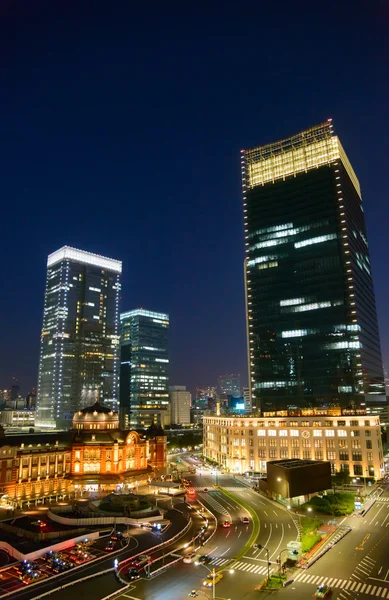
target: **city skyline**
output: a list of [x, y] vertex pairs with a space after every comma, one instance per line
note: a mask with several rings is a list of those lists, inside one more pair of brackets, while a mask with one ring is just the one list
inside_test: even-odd
[[[46, 255], [65, 244], [123, 260], [123, 306], [145, 306], [171, 314], [171, 381], [184, 384], [192, 390], [203, 382], [214, 382], [222, 372], [240, 372], [245, 386], [247, 372], [242, 262], [243, 219], [240, 211], [239, 150], [283, 138], [332, 116], [362, 185], [385, 366], [389, 368], [389, 316], [385, 308], [389, 282], [386, 276], [386, 223], [389, 217], [384, 178], [388, 143], [385, 100], [389, 91], [380, 60], [386, 52], [383, 12], [378, 8], [367, 11], [361, 5], [351, 16], [346, 6], [336, 7], [337, 18], [324, 26], [314, 5], [298, 15], [288, 8], [281, 14], [268, 6], [265, 20], [258, 6], [238, 23], [228, 11], [211, 11], [206, 20], [191, 14], [191, 27], [179, 16], [154, 15], [146, 20], [126, 7], [120, 15], [101, 10], [62, 14], [62, 7], [15, 12], [13, 7], [4, 8], [3, 55], [10, 57], [4, 66], [2, 105], [6, 123], [2, 156], [3, 162], [4, 231], [1, 240], [4, 278], [11, 293], [1, 295], [3, 359], [0, 363], [0, 388], [8, 387], [12, 375], [19, 377], [23, 392], [37, 385], [40, 334]], [[274, 48], [274, 37], [293, 28], [296, 41], [292, 49], [282, 34], [279, 47]], [[328, 47], [317, 42], [320, 37], [334, 40]], [[261, 76], [253, 79], [261, 53]], [[264, 58], [260, 48], [273, 48]]]

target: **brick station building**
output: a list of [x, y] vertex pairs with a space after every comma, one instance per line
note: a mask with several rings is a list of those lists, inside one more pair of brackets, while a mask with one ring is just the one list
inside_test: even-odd
[[56, 499], [67, 496], [71, 493], [113, 491], [119, 488], [131, 489], [146, 482], [149, 478], [166, 471], [166, 436], [161, 428], [152, 426], [144, 433], [119, 429], [119, 414], [97, 402], [92, 406], [76, 412], [73, 419], [73, 428], [68, 431], [34, 433], [30, 434], [5, 435], [4, 430], [0, 429], [0, 505], [16, 507], [28, 502], [36, 503], [46, 499]]

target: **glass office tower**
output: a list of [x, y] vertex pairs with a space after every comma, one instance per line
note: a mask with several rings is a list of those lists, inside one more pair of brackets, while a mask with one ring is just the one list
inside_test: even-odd
[[119, 388], [119, 302], [121, 285], [120, 280], [122, 262], [66, 246], [49, 255], [47, 263], [47, 275], [38, 382], [36, 424], [41, 427], [64, 428], [71, 427], [74, 412], [78, 409], [93, 404], [97, 399], [117, 411]]
[[321, 406], [362, 407], [374, 412], [386, 406], [379, 336], [368, 245], [359, 182], [329, 121], [284, 140], [249, 150], [243, 150], [241, 154], [246, 254], [245, 270], [249, 368], [249, 380], [254, 411]]
[[167, 314], [148, 311], [143, 309], [136, 309], [120, 315], [121, 329], [121, 360], [120, 383], [120, 409], [121, 427], [126, 428], [145, 428], [153, 424], [158, 424], [163, 427], [170, 424], [170, 414], [168, 376], [168, 340], [169, 318]]

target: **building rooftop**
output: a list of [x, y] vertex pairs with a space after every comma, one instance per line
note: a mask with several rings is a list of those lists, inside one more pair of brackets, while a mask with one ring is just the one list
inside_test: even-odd
[[87, 264], [119, 273], [122, 273], [122, 261], [117, 260], [99, 255], [67, 246], [63, 246], [62, 248], [52, 253], [48, 256], [47, 265], [49, 267], [61, 261], [66, 260]]
[[268, 464], [272, 464], [285, 469], [291, 469], [300, 468], [313, 465], [314, 464], [322, 463], [328, 461], [318, 461], [307, 459], [285, 459], [281, 460], [272, 460], [268, 461]]

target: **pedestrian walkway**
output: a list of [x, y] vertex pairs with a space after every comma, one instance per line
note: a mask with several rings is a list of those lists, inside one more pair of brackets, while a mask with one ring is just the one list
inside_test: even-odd
[[[260, 566], [247, 563], [243, 561], [232, 562], [231, 559], [221, 558], [216, 558], [211, 562], [212, 567], [221, 567], [225, 566], [227, 568], [227, 563], [231, 563], [228, 566], [232, 569], [247, 572], [245, 573], [262, 574], [267, 574], [267, 566]], [[275, 568], [270, 568], [269, 573], [272, 574]]]
[[318, 586], [325, 584], [331, 587], [339, 588], [343, 591], [361, 594], [365, 594], [382, 598], [389, 598], [389, 587], [380, 586], [344, 579], [340, 579], [328, 577], [311, 575], [303, 573], [299, 573], [294, 579], [300, 583], [312, 584]]
[[378, 497], [377, 499], [376, 497], [376, 502], [387, 503], [389, 503], [389, 497]]

